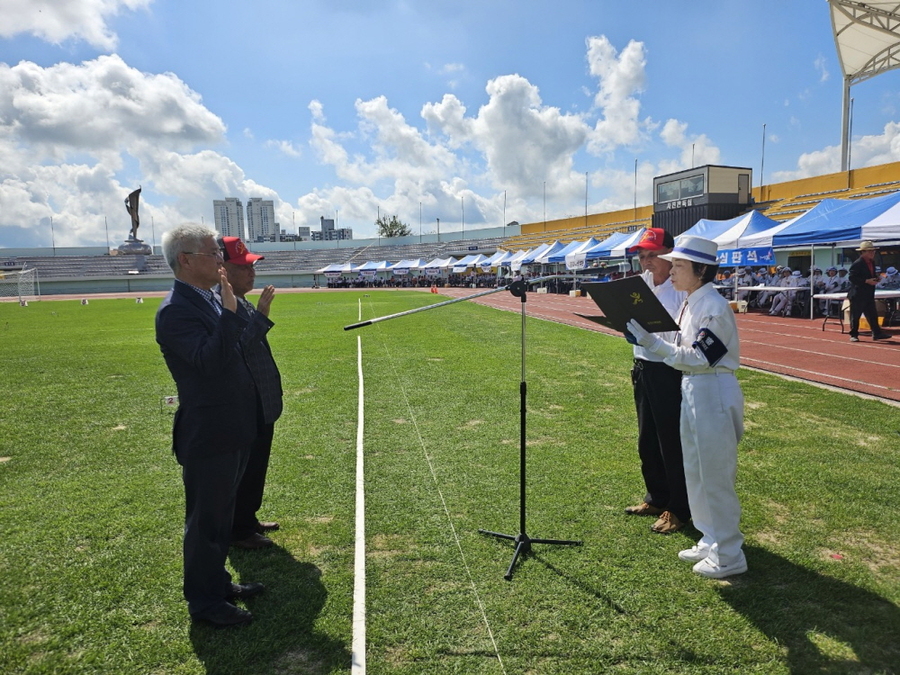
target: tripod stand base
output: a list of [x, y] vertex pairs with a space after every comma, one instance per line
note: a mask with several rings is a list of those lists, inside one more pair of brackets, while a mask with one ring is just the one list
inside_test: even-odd
[[520, 555], [531, 553], [531, 544], [567, 545], [574, 546], [578, 546], [582, 545], [582, 541], [546, 539], [533, 539], [523, 532], [517, 535], [513, 535], [500, 533], [479, 529], [480, 533], [497, 538], [509, 540], [515, 542], [516, 546], [512, 560], [506, 573], [503, 579], [511, 580], [515, 565]]

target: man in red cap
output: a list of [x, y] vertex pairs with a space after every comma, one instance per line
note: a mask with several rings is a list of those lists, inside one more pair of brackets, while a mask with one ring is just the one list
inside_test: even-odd
[[221, 237], [218, 241], [228, 281], [237, 300], [237, 315], [248, 322], [240, 340], [245, 361], [256, 385], [257, 435], [251, 447], [249, 459], [237, 490], [231, 540], [232, 546], [245, 549], [257, 549], [270, 546], [274, 543], [264, 533], [279, 529], [278, 522], [260, 522], [256, 512], [261, 507], [275, 424], [282, 411], [282, 390], [280, 374], [267, 341], [267, 333], [275, 324], [268, 318], [275, 291], [273, 285], [267, 285], [262, 291], [256, 307], [244, 296], [254, 288], [256, 262], [265, 258], [249, 251], [239, 237]]
[[[635, 343], [632, 376], [634, 398], [639, 428], [638, 449], [646, 491], [643, 503], [625, 509], [627, 514], [659, 517], [650, 529], [656, 533], [667, 534], [681, 530], [690, 519], [680, 437], [681, 387], [681, 372], [664, 363], [662, 358]], [[675, 243], [672, 235], [660, 228], [649, 228], [636, 246], [642, 270], [642, 277], [669, 313], [677, 320], [677, 314], [688, 295], [684, 292], [675, 290], [669, 275], [672, 264], [658, 256], [672, 252]], [[663, 339], [674, 340], [674, 333], [662, 333]]]

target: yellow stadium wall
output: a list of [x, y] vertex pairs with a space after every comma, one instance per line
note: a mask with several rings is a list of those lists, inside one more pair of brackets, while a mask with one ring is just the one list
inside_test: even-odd
[[[858, 188], [900, 180], [900, 162], [886, 164], [841, 172], [752, 188], [751, 192], [756, 203], [761, 204], [789, 199], [802, 195], [815, 195], [819, 193]], [[522, 224], [520, 237], [535, 236], [546, 232], [551, 234], [551, 238], [563, 238], [568, 231], [577, 230], [576, 234], [580, 234], [589, 229], [596, 230], [596, 235], [650, 226], [653, 212], [652, 204], [638, 207], [603, 213], [598, 213], [553, 220]]]

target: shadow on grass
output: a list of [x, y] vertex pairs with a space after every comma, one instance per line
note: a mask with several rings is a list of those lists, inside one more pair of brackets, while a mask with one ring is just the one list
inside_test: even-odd
[[343, 642], [315, 630], [315, 622], [326, 601], [327, 591], [321, 580], [321, 571], [315, 565], [295, 560], [288, 551], [277, 545], [268, 549], [251, 551], [231, 551], [230, 561], [237, 574], [235, 580], [244, 583], [259, 581], [266, 585], [265, 594], [247, 602], [245, 607], [253, 613], [254, 621], [246, 626], [219, 630], [203, 624], [192, 623], [190, 633], [195, 653], [208, 673], [239, 674], [282, 672], [324, 673], [348, 671], [352, 656]]
[[880, 596], [850, 584], [802, 567], [761, 547], [745, 546], [750, 571], [718, 589], [724, 600], [785, 650], [787, 661], [792, 673], [895, 673], [900, 662], [900, 608]]

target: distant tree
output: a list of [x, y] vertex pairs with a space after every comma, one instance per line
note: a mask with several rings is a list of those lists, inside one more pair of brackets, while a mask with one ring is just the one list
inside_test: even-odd
[[378, 236], [382, 238], [388, 238], [412, 235], [412, 231], [410, 227], [402, 222], [394, 214], [389, 220], [387, 216], [381, 216], [376, 220], [376, 224], [378, 232]]

